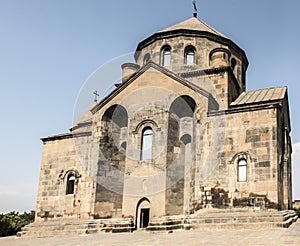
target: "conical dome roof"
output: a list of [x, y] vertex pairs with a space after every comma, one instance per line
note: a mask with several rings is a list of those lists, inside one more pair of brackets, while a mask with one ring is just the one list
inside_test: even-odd
[[186, 20], [157, 32], [152, 35], [144, 40], [140, 42], [137, 48], [137, 51], [141, 51], [144, 47], [158, 39], [168, 38], [174, 35], [176, 36], [181, 35], [191, 35], [196, 36], [209, 37], [216, 40], [221, 40], [224, 42], [231, 42], [230, 39], [207, 24], [203, 21], [197, 18], [197, 17], [193, 17]]
[[164, 29], [158, 32], [159, 33], [174, 31], [179, 30], [189, 30], [207, 32], [212, 33], [216, 35], [221, 36], [225, 38], [227, 38], [227, 37], [210, 26], [201, 20], [195, 17], [193, 17], [191, 18], [186, 20], [170, 27]]

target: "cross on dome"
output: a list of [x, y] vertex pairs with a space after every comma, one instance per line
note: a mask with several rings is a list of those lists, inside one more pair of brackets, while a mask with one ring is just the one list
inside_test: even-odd
[[194, 12], [193, 16], [196, 18], [197, 18], [198, 12], [197, 8], [197, 4], [196, 0], [193, 0]]

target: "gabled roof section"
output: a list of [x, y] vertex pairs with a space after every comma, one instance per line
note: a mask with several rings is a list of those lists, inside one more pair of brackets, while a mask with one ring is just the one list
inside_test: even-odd
[[186, 86], [205, 97], [210, 98], [212, 97], [210, 93], [199, 87], [180, 77], [176, 74], [157, 64], [152, 61], [150, 61], [138, 71], [129, 78], [124, 82], [118, 85], [119, 86], [90, 110], [94, 114], [105, 105], [122, 91], [129, 85], [134, 82], [134, 81], [148, 70], [151, 68], [153, 68], [156, 70], [182, 84]]
[[208, 32], [212, 33], [216, 35], [221, 36], [226, 38], [226, 36], [216, 30], [201, 20], [195, 17], [193, 17], [191, 18], [186, 20], [175, 25], [162, 30], [157, 33], [159, 33], [172, 31], [177, 30], [191, 30]]
[[284, 99], [287, 92], [287, 87], [279, 87], [275, 88], [272, 88], [257, 90], [252, 91], [244, 92], [233, 102], [229, 105], [232, 106], [238, 106], [252, 104], [264, 103], [269, 102], [276, 101]]

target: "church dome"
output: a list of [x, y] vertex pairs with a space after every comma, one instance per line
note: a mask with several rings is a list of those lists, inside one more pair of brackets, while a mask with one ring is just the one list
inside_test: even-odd
[[236, 75], [238, 80], [242, 81], [248, 65], [248, 61], [245, 52], [237, 45], [223, 34], [211, 27], [201, 20], [196, 17], [192, 17], [182, 22], [157, 32], [139, 43], [137, 47], [135, 55], [136, 63], [141, 66], [145, 65], [150, 60], [176, 73], [184, 72], [197, 69], [205, 69], [223, 66], [232, 66], [233, 69], [236, 69]]

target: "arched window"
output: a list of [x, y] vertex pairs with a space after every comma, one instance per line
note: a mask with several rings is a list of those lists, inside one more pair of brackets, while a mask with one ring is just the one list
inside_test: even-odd
[[238, 161], [238, 180], [239, 182], [243, 182], [247, 181], [247, 163], [246, 159], [243, 158]]
[[143, 63], [144, 65], [148, 63], [149, 62], [151, 58], [150, 59], [150, 55], [148, 52], [144, 57]]
[[185, 52], [185, 64], [188, 65], [194, 65], [195, 55], [195, 51], [193, 47], [188, 47]]
[[146, 127], [143, 131], [142, 133], [142, 137], [141, 154], [141, 160], [148, 160], [152, 159], [152, 147], [153, 135], [153, 131], [150, 127]]
[[234, 70], [236, 66], [237, 62], [235, 58], [232, 58], [231, 61], [231, 66], [232, 70]]
[[69, 194], [74, 194], [75, 182], [76, 179], [74, 174], [72, 173], [68, 175], [67, 180], [66, 194], [68, 195]]
[[162, 66], [170, 66], [171, 64], [171, 48], [169, 46], [165, 46], [162, 50], [161, 55], [162, 55], [161, 62]]

